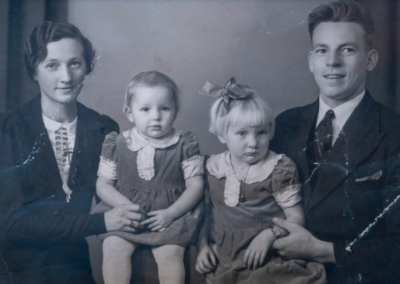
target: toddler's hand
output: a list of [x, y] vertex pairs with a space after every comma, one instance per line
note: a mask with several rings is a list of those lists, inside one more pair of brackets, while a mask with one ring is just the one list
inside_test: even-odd
[[147, 216], [154, 216], [149, 218], [143, 222], [141, 224], [145, 226], [152, 231], [155, 232], [155, 231], [160, 232], [164, 231], [167, 228], [175, 221], [175, 218], [170, 214], [169, 213], [167, 209], [163, 210], [152, 211], [147, 214]]
[[244, 257], [244, 261], [248, 269], [256, 269], [262, 265], [266, 257], [268, 251], [272, 244], [276, 238], [274, 234], [270, 229], [266, 229], [257, 235], [250, 244], [245, 253]]
[[203, 246], [205, 247], [202, 247], [198, 253], [198, 254], [195, 267], [197, 272], [201, 273], [202, 274], [206, 274], [211, 272], [215, 270], [217, 263], [217, 258], [213, 250], [208, 246]]

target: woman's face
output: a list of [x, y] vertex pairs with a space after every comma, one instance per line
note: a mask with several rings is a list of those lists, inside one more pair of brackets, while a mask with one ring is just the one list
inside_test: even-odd
[[72, 38], [64, 38], [55, 42], [51, 42], [47, 44], [47, 56], [43, 61], [38, 64], [35, 78], [39, 84], [42, 96], [42, 100], [45, 100], [46, 105], [67, 105], [72, 103], [76, 103], [77, 98], [82, 88], [86, 70], [86, 65], [83, 53], [83, 47], [80, 41]]

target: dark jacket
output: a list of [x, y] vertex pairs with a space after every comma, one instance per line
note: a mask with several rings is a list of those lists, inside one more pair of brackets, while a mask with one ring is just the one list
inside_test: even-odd
[[304, 207], [307, 219], [306, 228], [317, 238], [334, 244], [336, 265], [326, 265], [329, 283], [390, 283], [399, 280], [400, 246], [400, 201], [396, 203], [360, 240], [356, 241], [350, 253], [346, 248], [400, 193], [400, 116], [374, 101], [367, 91], [365, 96], [348, 120], [333, 147], [326, 163], [316, 163], [314, 134], [319, 105], [318, 101], [306, 106], [288, 110], [279, 115], [276, 120], [276, 134], [270, 146], [274, 151], [285, 154], [295, 161], [298, 167], [300, 180], [303, 186]]
[[118, 130], [118, 125], [112, 120], [78, 103], [78, 116], [75, 146], [69, 175], [68, 186], [73, 191], [70, 202], [67, 203], [54, 153], [42, 119], [40, 96], [2, 117], [0, 125], [0, 144], [2, 155], [0, 173], [0, 248], [14, 283], [94, 283], [91, 274], [88, 249], [85, 237], [106, 232], [104, 214], [89, 215], [92, 199], [94, 195], [102, 143], [107, 133]]

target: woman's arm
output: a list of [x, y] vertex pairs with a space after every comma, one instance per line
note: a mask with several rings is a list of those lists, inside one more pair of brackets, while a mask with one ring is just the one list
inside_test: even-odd
[[185, 180], [186, 190], [182, 194], [177, 201], [168, 208], [167, 209], [149, 212], [147, 215], [150, 216], [154, 216], [141, 223], [149, 226], [147, 227], [153, 231], [162, 231], [164, 230], [177, 219], [181, 217], [192, 209], [200, 202], [203, 197], [204, 193], [204, 183], [202, 175], [198, 175]]
[[99, 176], [96, 183], [96, 192], [98, 196], [99, 196], [101, 200], [113, 208], [119, 206], [119, 205], [132, 204], [132, 202], [115, 188], [116, 181], [112, 180], [111, 180], [101, 176]]

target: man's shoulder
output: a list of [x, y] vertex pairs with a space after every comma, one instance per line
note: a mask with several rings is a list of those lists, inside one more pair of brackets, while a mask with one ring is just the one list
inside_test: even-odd
[[314, 118], [315, 114], [316, 114], [318, 109], [318, 105], [316, 101], [314, 103], [303, 106], [288, 109], [279, 114], [276, 118], [276, 124], [281, 125], [291, 125], [295, 126], [299, 124], [304, 123], [305, 120], [308, 121]]

